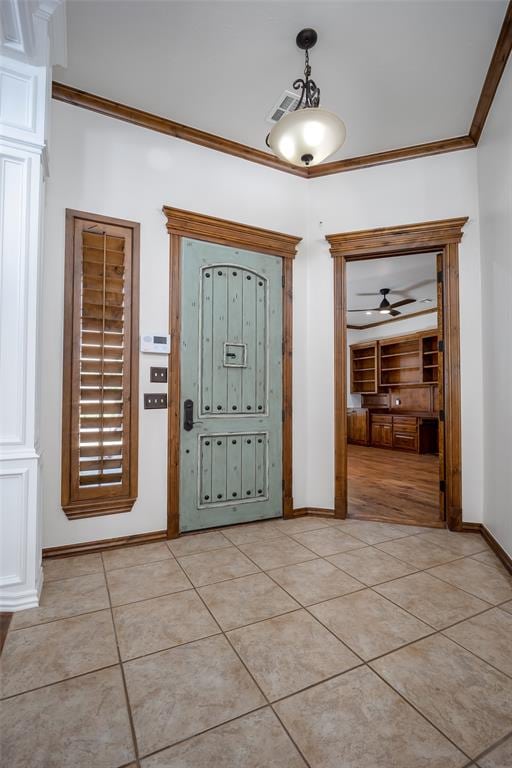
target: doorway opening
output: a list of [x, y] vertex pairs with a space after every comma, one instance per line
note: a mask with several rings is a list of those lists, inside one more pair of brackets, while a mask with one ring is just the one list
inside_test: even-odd
[[[349, 516], [382, 521], [444, 527], [454, 530], [462, 529], [461, 478], [459, 310], [458, 299], [458, 248], [466, 218], [462, 218], [327, 236], [334, 262], [335, 306], [335, 515], [341, 519]], [[378, 296], [357, 296], [368, 292]]]

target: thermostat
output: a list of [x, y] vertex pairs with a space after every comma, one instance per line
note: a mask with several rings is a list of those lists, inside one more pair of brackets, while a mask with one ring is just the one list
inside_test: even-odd
[[140, 346], [141, 352], [168, 354], [170, 353], [170, 335], [154, 334], [145, 334], [141, 336], [141, 342]]

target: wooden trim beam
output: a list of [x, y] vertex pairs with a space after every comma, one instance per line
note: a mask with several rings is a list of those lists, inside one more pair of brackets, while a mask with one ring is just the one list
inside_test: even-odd
[[56, 100], [84, 108], [97, 113], [152, 130], [236, 157], [298, 176], [307, 177], [307, 170], [284, 162], [271, 153], [253, 148], [248, 146], [171, 120], [73, 87], [65, 84], [52, 81], [52, 97]]
[[512, 49], [512, 0], [510, 0], [505, 15], [503, 23], [489, 67], [469, 131], [469, 135], [476, 147], [478, 143], [498, 87]]
[[274, 231], [204, 215], [181, 209], [164, 206], [163, 211], [167, 219], [167, 229], [169, 234], [183, 236], [236, 247], [291, 259], [295, 257], [297, 248], [301, 238]]
[[375, 153], [362, 156], [319, 164], [308, 169], [308, 178], [314, 178], [381, 165], [402, 161], [442, 154], [455, 151], [473, 148], [476, 146], [474, 140], [468, 135], [457, 137]]
[[427, 309], [397, 317], [390, 318], [389, 320], [384, 320], [377, 322], [363, 325], [359, 326], [351, 324], [347, 324], [347, 329], [356, 330], [364, 330], [366, 329], [384, 325], [388, 325], [390, 323], [397, 322], [424, 315], [437, 312], [437, 307]]

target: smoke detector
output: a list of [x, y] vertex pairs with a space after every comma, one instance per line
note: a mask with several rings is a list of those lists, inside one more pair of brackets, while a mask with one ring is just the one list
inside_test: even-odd
[[295, 111], [299, 101], [299, 96], [291, 91], [285, 90], [281, 95], [266, 118], [267, 122], [274, 124], [278, 122], [284, 116]]

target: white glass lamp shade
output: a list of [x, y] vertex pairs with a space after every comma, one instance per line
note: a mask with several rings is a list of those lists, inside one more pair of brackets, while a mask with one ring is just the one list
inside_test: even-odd
[[283, 117], [272, 129], [268, 138], [269, 145], [273, 152], [283, 160], [297, 166], [314, 166], [321, 162], [338, 150], [345, 141], [346, 129], [342, 120], [332, 112], [318, 107], [311, 107], [297, 110]]

